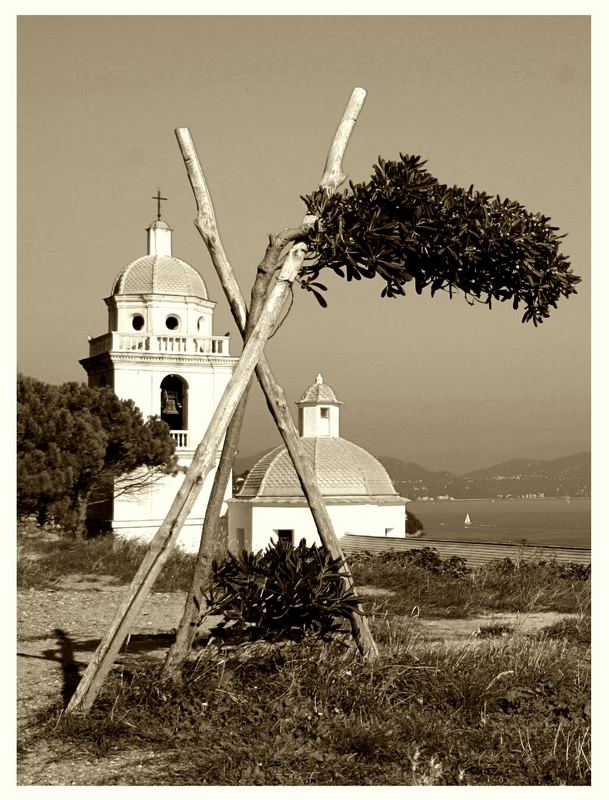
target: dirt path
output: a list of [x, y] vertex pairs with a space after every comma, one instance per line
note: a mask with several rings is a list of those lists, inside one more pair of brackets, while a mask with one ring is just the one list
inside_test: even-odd
[[[82, 673], [125, 595], [126, 586], [115, 586], [115, 580], [107, 576], [72, 576], [52, 590], [31, 590], [18, 592], [18, 617], [17, 702], [19, 759], [17, 779], [19, 785], [111, 785], [137, 782], [137, 771], [145, 761], [156, 756], [150, 752], [119, 752], [102, 760], [93, 757], [79, 756], [74, 760], [68, 752], [56, 751], [36, 739], [32, 721], [36, 713], [53, 703], [61, 701], [64, 688], [69, 688], [70, 680], [78, 681], [78, 674], [64, 675], [62, 660], [74, 660]], [[127, 657], [149, 656], [161, 658], [166, 651], [182, 613], [186, 593], [150, 593], [139, 615], [127, 648]]]
[[[18, 785], [132, 785], [138, 783], [138, 771], [144, 776], [148, 771], [146, 765], [155, 764], [162, 770], [163, 759], [170, 758], [167, 753], [157, 754], [148, 750], [120, 750], [103, 758], [70, 753], [66, 745], [59, 751], [36, 739], [36, 730], [32, 722], [36, 714], [51, 704], [60, 702], [64, 690], [79, 678], [76, 670], [71, 674], [62, 668], [62, 662], [75, 661], [82, 673], [125, 595], [126, 586], [119, 586], [108, 576], [70, 576], [52, 590], [27, 590], [18, 592], [18, 618], [17, 701], [19, 758], [18, 767]], [[138, 617], [126, 649], [125, 660], [147, 657], [164, 658], [184, 608], [185, 593], [150, 593]], [[514, 625], [516, 632], [530, 632], [569, 615], [548, 613], [522, 615], [503, 614], [465, 619], [420, 620], [411, 618], [404, 623], [413, 626], [418, 638], [425, 642], [460, 643], [472, 638], [479, 628], [492, 623]]]

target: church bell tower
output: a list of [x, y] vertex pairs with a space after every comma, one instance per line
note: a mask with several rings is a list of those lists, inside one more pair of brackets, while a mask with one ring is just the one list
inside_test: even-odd
[[[80, 361], [87, 373], [89, 386], [110, 386], [119, 398], [133, 400], [144, 416], [157, 415], [170, 426], [181, 471], [175, 476], [163, 476], [134, 496], [123, 496], [111, 489], [104, 501], [91, 506], [89, 523], [92, 528], [112, 530], [125, 536], [148, 538], [158, 529], [183, 479], [183, 471], [190, 464], [195, 449], [205, 432], [238, 360], [230, 355], [228, 336], [214, 336], [213, 331], [214, 302], [209, 299], [205, 284], [198, 271], [172, 254], [172, 229], [161, 217], [161, 193], [157, 191], [157, 217], [147, 228], [147, 253], [126, 265], [119, 273], [105, 302], [108, 310], [108, 332], [89, 340], [89, 357]], [[199, 498], [184, 527], [179, 542], [185, 549], [196, 550], [215, 469], [207, 477]]]

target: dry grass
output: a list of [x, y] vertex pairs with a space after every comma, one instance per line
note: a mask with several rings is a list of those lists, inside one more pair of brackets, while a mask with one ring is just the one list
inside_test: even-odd
[[[160, 679], [158, 662], [113, 672], [89, 716], [67, 718], [56, 706], [39, 716], [38, 740], [68, 752], [68, 759], [84, 753], [102, 759], [117, 753], [153, 753], [136, 776], [122, 773], [115, 782], [159, 785], [577, 785], [590, 783], [590, 711], [589, 580], [561, 577], [552, 565], [521, 567], [517, 571], [494, 567], [462, 576], [441, 574], [417, 566], [385, 562], [355, 568], [358, 581], [394, 590], [395, 595], [374, 599], [378, 612], [372, 622], [382, 656], [373, 664], [362, 661], [346, 640], [326, 644], [307, 637], [304, 642], [229, 648], [212, 645], [200, 650], [180, 686]], [[42, 541], [31, 529], [21, 533], [20, 580], [31, 586], [51, 584], [67, 572], [106, 573], [127, 581], [142, 557], [138, 547], [112, 541], [73, 542], [61, 539]], [[579, 617], [531, 636], [505, 627], [454, 647], [422, 642], [409, 614], [454, 616], [487, 607], [498, 610], [553, 608], [579, 611]], [[187, 585], [192, 559], [181, 557], [164, 576], [171, 589]]]

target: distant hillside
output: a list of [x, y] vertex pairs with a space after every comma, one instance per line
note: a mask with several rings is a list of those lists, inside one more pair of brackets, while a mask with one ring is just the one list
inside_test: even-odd
[[412, 499], [445, 496], [460, 498], [474, 497], [478, 498], [519, 497], [530, 495], [557, 496], [589, 496], [591, 482], [590, 451], [550, 460], [515, 459], [460, 475], [456, 475], [445, 471], [433, 472], [411, 462], [404, 462], [391, 458], [380, 458], [400, 493]]
[[[378, 457], [389, 473], [398, 493], [413, 500], [425, 497], [481, 498], [518, 497], [529, 495], [558, 496], [589, 496], [591, 483], [590, 451], [548, 460], [514, 459], [458, 476], [448, 471], [431, 471], [418, 464], [388, 457]], [[268, 449], [251, 456], [235, 459], [235, 477], [250, 470], [258, 460], [268, 453]]]

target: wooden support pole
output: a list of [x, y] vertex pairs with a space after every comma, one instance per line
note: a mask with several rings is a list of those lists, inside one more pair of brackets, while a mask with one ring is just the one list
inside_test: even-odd
[[[238, 445], [250, 387], [250, 382], [228, 427], [220, 460], [215, 475], [206, 510], [197, 557], [189, 590], [175, 639], [168, 652], [162, 674], [177, 681], [181, 679], [181, 672], [190, 652], [196, 631], [197, 623], [205, 609], [206, 603], [203, 591], [210, 581], [220, 513]], [[264, 259], [258, 267], [252, 291], [252, 299], [243, 341], [248, 339], [258, 319], [283, 246], [284, 237], [276, 237], [268, 246]]]
[[119, 608], [109, 629], [90, 662], [66, 710], [68, 714], [80, 710], [86, 712], [92, 705], [120, 649], [145, 598], [150, 590], [169, 554], [189, 513], [192, 509], [206, 477], [214, 464], [215, 456], [233, 414], [247, 386], [266, 343], [278, 322], [284, 302], [299, 271], [304, 255], [304, 245], [299, 245], [291, 250], [268, 297], [256, 326], [243, 350], [241, 357], [213, 415], [206, 433], [197, 448], [180, 487], [164, 521], [152, 540], [149, 548], [130, 586], [128, 595]]
[[[285, 300], [300, 269], [306, 253], [306, 245], [299, 243], [292, 247], [266, 300], [259, 319], [246, 344], [236, 368], [223, 394], [204, 437], [198, 446], [180, 487], [164, 521], [155, 535], [146, 554], [130, 586], [128, 594], [118, 610], [112, 623], [89, 664], [66, 710], [67, 713], [87, 712], [93, 703], [120, 649], [147, 594], [150, 590], [169, 554], [211, 468], [218, 448], [263, 351], [266, 342], [276, 326]], [[343, 152], [365, 95], [364, 91], [356, 89], [334, 139], [343, 141]], [[238, 285], [232, 273], [227, 278], [238, 291]], [[349, 116], [350, 107], [359, 106], [354, 116]]]
[[[308, 462], [300, 439], [294, 425], [283, 390], [276, 380], [266, 357], [262, 355], [256, 368], [256, 375], [265, 394], [269, 408], [285, 443], [312, 513], [322, 544], [333, 558], [344, 558], [312, 469]], [[185, 128], [175, 130], [197, 205], [198, 213], [195, 224], [208, 249], [226, 295], [235, 320], [242, 334], [246, 331], [247, 319], [246, 305], [225, 252], [218, 229], [210, 193], [189, 130]], [[334, 192], [346, 177], [342, 169], [342, 158], [350, 135], [365, 98], [365, 90], [355, 88], [338, 128], [327, 159], [323, 177], [320, 185], [329, 192]], [[350, 622], [355, 642], [362, 653], [371, 660], [378, 656], [378, 650], [360, 606], [351, 616]], [[343, 580], [351, 591], [356, 592], [350, 571], [345, 563]], [[311, 221], [305, 216], [304, 224]]]
[[[206, 511], [194, 570], [184, 609], [176, 634], [176, 638], [169, 649], [163, 669], [163, 675], [179, 682], [183, 667], [189, 655], [195, 635], [198, 621], [205, 610], [206, 603], [203, 591], [209, 584], [217, 537], [219, 518], [236, 450], [238, 446], [250, 383], [239, 404], [228, 427], [220, 460], [217, 467]], [[262, 262], [258, 266], [252, 291], [250, 309], [244, 334], [244, 342], [248, 339], [259, 317], [281, 253], [287, 243], [298, 235], [298, 230], [284, 232], [278, 236], [272, 237]]]
[[195, 635], [197, 624], [206, 607], [206, 603], [203, 590], [209, 583], [218, 538], [219, 519], [227, 485], [231, 474], [234, 457], [239, 440], [247, 400], [248, 390], [246, 390], [228, 427], [220, 460], [217, 467], [205, 514], [196, 561], [190, 586], [186, 599], [183, 613], [177, 629], [175, 639], [169, 649], [162, 671], [163, 677], [170, 677], [176, 681], [181, 679], [181, 672], [191, 650]]

